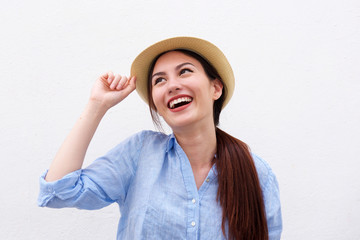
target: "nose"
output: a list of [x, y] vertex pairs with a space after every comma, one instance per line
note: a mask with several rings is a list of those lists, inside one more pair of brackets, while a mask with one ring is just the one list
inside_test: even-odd
[[168, 89], [168, 93], [170, 94], [175, 93], [180, 90], [181, 90], [181, 85], [177, 78], [173, 77], [173, 78], [168, 79], [168, 83], [167, 85]]

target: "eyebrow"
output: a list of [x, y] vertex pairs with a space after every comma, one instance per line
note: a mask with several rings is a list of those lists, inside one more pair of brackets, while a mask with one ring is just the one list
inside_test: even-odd
[[[177, 71], [185, 65], [191, 65], [195, 67], [192, 63], [188, 62], [187, 62], [180, 64], [175, 67], [176, 72]], [[158, 72], [154, 74], [153, 74], [151, 79], [152, 79], [156, 76], [160, 76], [165, 75], [167, 74], [164, 72]]]

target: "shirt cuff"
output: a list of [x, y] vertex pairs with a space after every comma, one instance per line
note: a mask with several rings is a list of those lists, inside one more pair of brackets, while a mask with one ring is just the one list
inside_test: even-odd
[[48, 170], [43, 173], [40, 178], [40, 190], [38, 198], [38, 206], [43, 207], [47, 206], [47, 205], [54, 197], [64, 200], [68, 199], [73, 197], [81, 191], [82, 184], [78, 184], [82, 170], [80, 169], [70, 173], [66, 175], [62, 178], [56, 181], [48, 182], [45, 180]]

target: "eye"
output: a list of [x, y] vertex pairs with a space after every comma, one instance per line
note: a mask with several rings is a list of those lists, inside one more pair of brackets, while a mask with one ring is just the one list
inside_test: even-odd
[[154, 84], [155, 85], [166, 80], [166, 79], [162, 77], [159, 77], [155, 79]]
[[182, 69], [180, 71], [180, 75], [190, 72], [190, 73], [193, 72], [193, 71], [187, 68]]

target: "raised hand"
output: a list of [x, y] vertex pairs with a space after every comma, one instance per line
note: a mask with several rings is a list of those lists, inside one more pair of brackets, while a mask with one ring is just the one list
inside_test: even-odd
[[81, 168], [83, 163], [87, 148], [102, 118], [108, 109], [122, 101], [125, 98], [135, 89], [135, 77], [128, 78], [117, 74], [115, 76], [112, 72], [108, 72], [97, 79], [92, 89], [90, 99], [84, 110], [60, 148], [53, 161], [46, 176], [46, 181], [53, 181], [61, 178], [71, 172]]
[[111, 71], [100, 76], [97, 80], [92, 89], [90, 99], [91, 101], [95, 101], [101, 103], [104, 107], [109, 108], [113, 107], [127, 97], [136, 87], [136, 78], [132, 76], [129, 80], [128, 77], [117, 74], [114, 75]]

